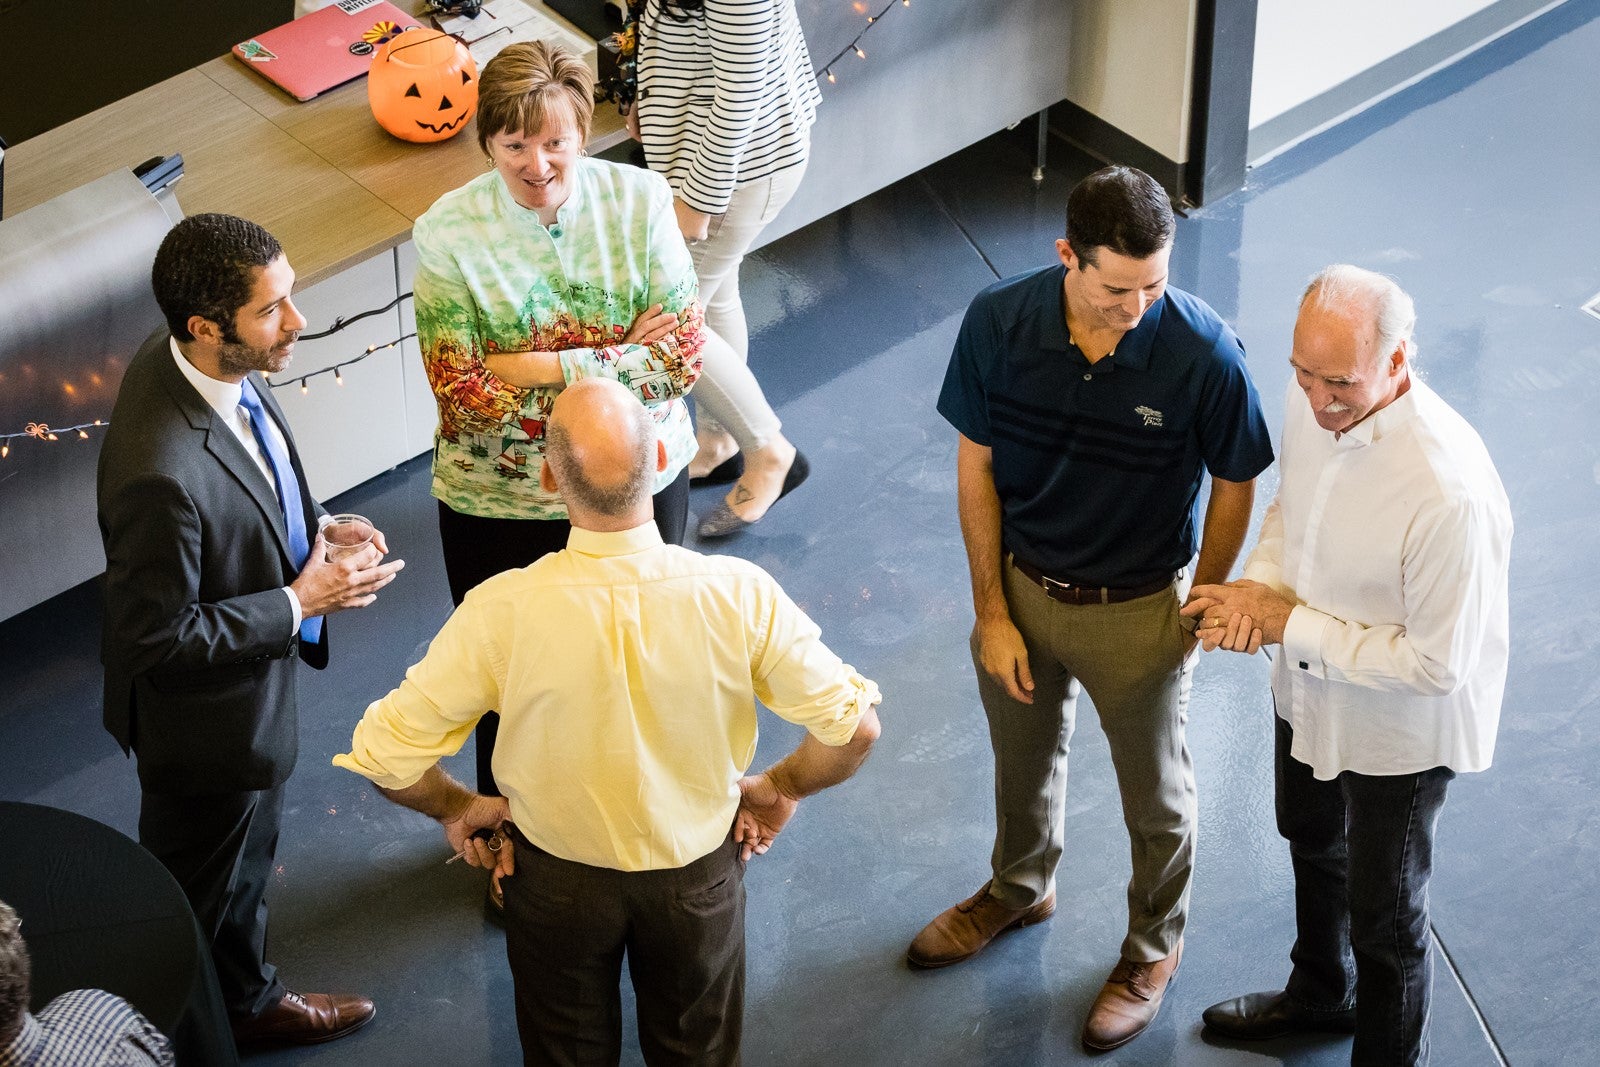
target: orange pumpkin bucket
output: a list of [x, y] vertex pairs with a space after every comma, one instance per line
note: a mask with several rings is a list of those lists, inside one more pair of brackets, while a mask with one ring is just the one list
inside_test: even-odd
[[368, 77], [368, 92], [370, 107], [379, 125], [396, 137], [412, 142], [427, 143], [448, 140], [467, 126], [476, 110], [478, 98], [478, 74], [474, 60], [466, 46], [455, 38], [435, 30], [411, 28], [384, 43], [374, 57]]

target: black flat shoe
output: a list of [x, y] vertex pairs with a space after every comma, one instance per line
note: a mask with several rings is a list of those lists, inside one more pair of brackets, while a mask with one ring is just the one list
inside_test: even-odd
[[690, 487], [727, 484], [737, 481], [744, 474], [745, 462], [741, 451], [735, 453], [702, 476], [690, 478]]
[[1240, 1040], [1264, 1040], [1301, 1032], [1354, 1033], [1356, 1014], [1354, 1010], [1315, 1012], [1298, 1005], [1283, 990], [1249, 994], [1213, 1005], [1202, 1013], [1205, 1028], [1219, 1035]]
[[[724, 538], [741, 532], [754, 524], [739, 517], [724, 499], [719, 501], [713, 511], [703, 518], [697, 527], [697, 539], [710, 540]], [[774, 502], [774, 506], [791, 492], [805, 482], [810, 472], [809, 464], [804, 454], [797, 450], [792, 464], [784, 479], [780, 493]]]

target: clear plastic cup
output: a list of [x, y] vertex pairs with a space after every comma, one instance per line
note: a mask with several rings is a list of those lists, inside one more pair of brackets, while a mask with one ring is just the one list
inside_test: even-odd
[[322, 527], [326, 549], [326, 559], [330, 562], [335, 562], [358, 553], [373, 541], [375, 529], [370, 520], [363, 516], [354, 514], [337, 514], [329, 517]]

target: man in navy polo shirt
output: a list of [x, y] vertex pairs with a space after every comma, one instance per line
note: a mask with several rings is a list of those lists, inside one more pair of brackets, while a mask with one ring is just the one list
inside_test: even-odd
[[[1068, 197], [1066, 238], [1055, 241], [1059, 263], [999, 282], [976, 297], [964, 318], [937, 408], [959, 430], [958, 498], [977, 619], [970, 641], [996, 759], [997, 829], [990, 880], [973, 896], [936, 917], [912, 942], [907, 959], [920, 967], [948, 966], [974, 956], [1001, 932], [1047, 919], [1055, 908], [1054, 873], [1062, 852], [1067, 756], [1080, 686], [1092, 698], [1110, 745], [1132, 851], [1128, 931], [1117, 963], [1091, 1010], [1081, 1038], [1090, 1049], [1116, 1048], [1140, 1034], [1155, 1016], [1181, 956], [1195, 841], [1195, 785], [1184, 733], [1194, 640], [1180, 625], [1179, 606], [1199, 541], [1196, 582], [1221, 581], [1237, 559], [1250, 519], [1255, 478], [1273, 459], [1268, 430], [1236, 336], [1203, 301], [1166, 285], [1175, 224], [1166, 194], [1151, 177], [1130, 167], [1109, 167], [1085, 178]], [[1212, 481], [1202, 539], [1197, 528], [1199, 489], [1208, 470]]]

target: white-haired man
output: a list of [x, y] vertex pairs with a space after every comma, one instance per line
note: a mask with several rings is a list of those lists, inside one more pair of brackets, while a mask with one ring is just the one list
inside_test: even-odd
[[1183, 613], [1197, 618], [1203, 647], [1254, 653], [1262, 644], [1280, 644], [1271, 676], [1276, 719], [1276, 806], [1279, 831], [1290, 843], [1295, 882], [1297, 931], [1286, 989], [1237, 997], [1206, 1009], [1205, 1025], [1224, 1036], [1254, 1040], [1305, 1030], [1354, 1032], [1354, 1064], [1425, 1064], [1432, 969], [1427, 893], [1438, 816], [1455, 773], [1486, 769], [1491, 762], [1507, 668], [1510, 510], [1500, 479], [1477, 432], [1411, 371], [1414, 303], [1391, 279], [1355, 267], [1337, 264], [1316, 275], [1303, 295], [1293, 338], [1294, 387], [1289, 390], [1280, 458], [1281, 480], [1241, 582], [1197, 587]]

